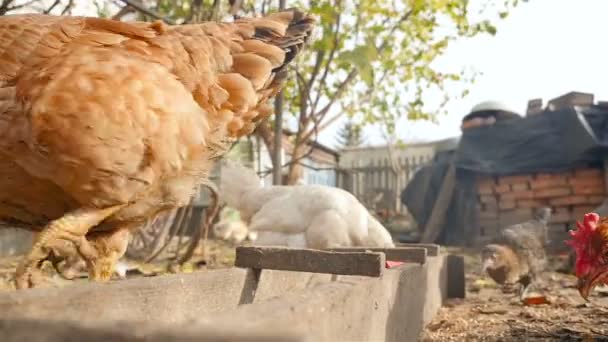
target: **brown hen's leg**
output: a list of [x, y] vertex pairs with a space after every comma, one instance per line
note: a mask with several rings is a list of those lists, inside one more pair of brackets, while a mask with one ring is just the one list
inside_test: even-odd
[[48, 256], [45, 260], [50, 262], [57, 274], [65, 279], [70, 280], [74, 279], [80, 271], [85, 269], [86, 265], [73, 242], [64, 240], [55, 240], [55, 245], [51, 246], [47, 245], [47, 248], [50, 249]]
[[67, 280], [72, 280], [77, 277], [82, 270], [86, 269], [86, 264], [77, 251], [75, 249], [75, 255], [71, 255], [66, 257], [57, 257], [48, 259], [51, 263], [55, 270], [58, 275]]
[[29, 288], [33, 286], [31, 276], [39, 266], [40, 262], [47, 257], [54, 242], [58, 239], [62, 239], [73, 242], [81, 252], [83, 251], [91, 258], [95, 252], [84, 237], [89, 230], [123, 207], [125, 205], [120, 205], [102, 209], [79, 209], [49, 223], [38, 235], [32, 248], [28, 254], [17, 267], [15, 279], [17, 289]]
[[122, 227], [111, 231], [95, 232], [87, 236], [91, 246], [95, 251], [93, 258], [89, 256], [83, 256], [87, 263], [90, 279], [96, 281], [109, 281], [114, 273], [117, 262], [126, 252], [129, 240], [129, 227]]

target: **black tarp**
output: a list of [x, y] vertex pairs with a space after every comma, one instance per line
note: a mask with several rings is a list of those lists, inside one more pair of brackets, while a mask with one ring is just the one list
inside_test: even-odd
[[[426, 164], [417, 171], [408, 185], [401, 194], [401, 200], [406, 206], [420, 227], [425, 227], [430, 218], [433, 207], [441, 189], [442, 183], [450, 163], [454, 161], [454, 151], [438, 152], [433, 162]], [[468, 224], [475, 213], [476, 201], [469, 200], [475, 197], [475, 176], [473, 172], [462, 170], [456, 170], [457, 180], [451, 202], [446, 215], [452, 229], [442, 229], [437, 242], [444, 244], [466, 244], [466, 237], [471, 235], [474, 227]]]
[[502, 175], [541, 172], [557, 172], [600, 161], [608, 154], [608, 109], [595, 107], [577, 111], [573, 107], [515, 120], [500, 121], [492, 125], [465, 130], [455, 151], [438, 153], [432, 162], [422, 167], [415, 175], [401, 194], [401, 200], [421, 228], [425, 227], [430, 216], [449, 163], [454, 162], [456, 166], [456, 186], [447, 214], [444, 228], [437, 242], [449, 244], [460, 244], [466, 241], [473, 232], [475, 219], [476, 193], [474, 180], [477, 174]]
[[[595, 114], [592, 120], [587, 121], [587, 116], [571, 108], [562, 110], [529, 117], [524, 119], [500, 121], [493, 125], [469, 129], [464, 131], [457, 150], [455, 162], [458, 169], [464, 169], [484, 174], [499, 175], [538, 172], [555, 172], [569, 169], [586, 162], [597, 160], [597, 155], [593, 152], [602, 145], [596, 139], [596, 132], [605, 136], [604, 118], [606, 113], [601, 115]], [[591, 125], [599, 126], [593, 129]]]

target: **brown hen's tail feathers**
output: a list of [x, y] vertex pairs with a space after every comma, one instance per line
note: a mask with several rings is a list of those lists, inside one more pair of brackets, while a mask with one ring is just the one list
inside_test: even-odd
[[284, 70], [289, 63], [297, 56], [307, 42], [309, 41], [313, 31], [315, 20], [312, 16], [296, 8], [291, 8], [279, 12], [273, 13], [261, 18], [240, 18], [235, 21], [236, 24], [243, 23], [248, 23], [254, 26], [255, 30], [253, 38], [280, 48], [285, 52], [285, 57], [282, 63], [273, 69], [273, 72], [278, 73]]
[[[290, 19], [284, 36], [271, 42], [281, 48], [287, 50], [286, 56], [282, 65], [274, 70], [273, 71], [277, 72], [283, 69], [297, 56], [304, 46], [310, 39], [314, 26], [314, 18], [295, 8], [291, 8], [291, 9], [269, 15], [268, 18], [277, 19]], [[256, 27], [256, 38], [260, 39], [264, 39], [268, 37], [263, 27]]]

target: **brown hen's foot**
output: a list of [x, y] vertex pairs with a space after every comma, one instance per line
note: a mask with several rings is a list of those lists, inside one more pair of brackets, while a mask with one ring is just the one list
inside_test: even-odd
[[46, 259], [49, 254], [54, 242], [60, 239], [73, 242], [80, 251], [84, 251], [89, 257], [93, 257], [94, 249], [90, 246], [84, 237], [90, 229], [98, 224], [124, 206], [120, 205], [104, 209], [80, 209], [67, 214], [60, 218], [49, 223], [38, 235], [33, 246], [28, 254], [17, 267], [15, 278], [16, 289], [21, 289], [33, 287], [35, 285], [32, 276], [39, 267], [41, 262]]
[[76, 255], [63, 259], [59, 262], [53, 264], [55, 270], [58, 275], [67, 280], [72, 280], [80, 276], [86, 269], [86, 264], [84, 260], [77, 253]]
[[122, 227], [111, 231], [97, 232], [93, 233], [88, 236], [91, 246], [95, 249], [96, 253], [95, 258], [86, 258], [90, 279], [96, 281], [109, 281], [114, 273], [119, 259], [125, 254], [129, 240], [129, 229], [126, 227]]
[[48, 282], [41, 269], [32, 269], [30, 276], [28, 285], [33, 288], [34, 287], [44, 287]]
[[[79, 253], [76, 245], [71, 241], [57, 240], [55, 246], [52, 246], [51, 251], [47, 259], [53, 267], [58, 275], [67, 280], [72, 280], [82, 274], [86, 269], [86, 264]], [[89, 244], [84, 237], [80, 242], [82, 244]]]

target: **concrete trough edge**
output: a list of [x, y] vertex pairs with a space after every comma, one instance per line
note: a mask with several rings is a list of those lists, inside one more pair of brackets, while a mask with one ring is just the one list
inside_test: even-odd
[[[138, 313], [149, 310], [146, 315], [138, 316], [118, 310], [123, 316], [112, 314], [112, 305], [117, 303], [102, 300], [102, 305], [111, 312], [102, 318], [90, 316], [79, 322], [87, 341], [107, 340], [108, 336], [116, 336], [117, 341], [140, 340], [142, 336], [164, 336], [164, 340], [185, 341], [197, 340], [212, 341], [262, 341], [303, 341], [311, 337], [313, 341], [359, 340], [409, 341], [416, 340], [421, 330], [432, 318], [447, 297], [450, 274], [448, 269], [450, 256], [441, 255], [437, 257], [429, 257], [424, 265], [408, 263], [386, 271], [380, 279], [361, 276], [340, 276], [330, 281], [325, 277], [315, 285], [284, 293], [278, 297], [255, 301], [251, 304], [228, 306], [227, 310], [200, 313], [196, 308], [202, 302], [192, 301], [182, 308], [176, 307], [165, 295], [177, 289], [188, 294], [210, 288], [199, 285], [210, 272], [196, 274], [138, 279], [136, 283], [125, 286], [120, 284], [134, 281], [130, 280], [99, 286], [95, 284], [80, 286], [88, 290], [88, 297], [78, 299], [80, 308], [85, 317], [89, 307], [100, 300], [98, 291], [106, 295], [139, 285], [149, 286], [163, 278], [171, 278], [163, 283], [163, 292], [150, 291], [148, 296], [128, 303], [128, 309]], [[23, 337], [3, 341], [36, 340], [38, 335], [23, 335], [24, 330], [34, 330], [31, 325], [21, 323], [18, 315], [12, 315], [3, 315], [1, 335]], [[24, 303], [43, 305], [40, 292], [34, 299], [26, 290], [21, 293], [11, 293], [13, 307], [19, 314], [18, 306]], [[59, 299], [78, 287], [58, 289], [40, 289], [56, 291], [52, 300], [61, 302], [52, 306], [56, 309], [70, 305], [70, 299]], [[69, 341], [60, 328], [55, 327], [55, 332], [45, 341]], [[116, 327], [108, 323], [112, 318], [127, 321], [124, 329], [117, 332]], [[183, 310], [192, 310], [195, 314], [183, 314], [173, 321], [165, 319]], [[244, 270], [226, 272], [247, 278], [252, 272]], [[47, 310], [46, 317], [38, 315], [38, 319], [58, 318], [55, 312]], [[83, 317], [73, 315], [62, 319], [74, 321]], [[249, 336], [254, 339], [241, 339], [235, 332]], [[74, 341], [83, 340], [83, 334], [71, 334], [77, 337]], [[276, 332], [278, 336], [262, 334], [269, 331]], [[300, 272], [281, 272], [286, 276]], [[41, 322], [40, 330], [45, 329], [46, 322]], [[0, 304], [7, 299], [0, 295]], [[139, 296], [135, 293], [124, 295]], [[148, 321], [143, 326], [140, 321]], [[278, 331], [281, 326], [286, 329]]]

